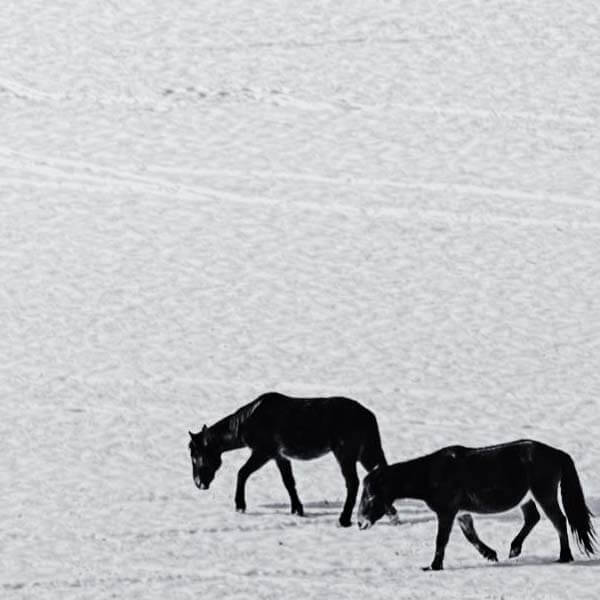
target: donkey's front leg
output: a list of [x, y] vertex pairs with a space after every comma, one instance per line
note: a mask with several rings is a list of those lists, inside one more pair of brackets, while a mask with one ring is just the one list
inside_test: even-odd
[[248, 460], [240, 469], [238, 473], [236, 490], [235, 495], [235, 504], [237, 512], [245, 512], [246, 508], [245, 495], [245, 484], [250, 475], [259, 469], [270, 460], [271, 457], [264, 454], [264, 453], [254, 450]]

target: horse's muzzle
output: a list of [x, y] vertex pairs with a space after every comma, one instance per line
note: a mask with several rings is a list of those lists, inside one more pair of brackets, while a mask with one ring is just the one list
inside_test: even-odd
[[361, 530], [365, 530], [371, 527], [372, 525], [371, 521], [367, 519], [359, 519], [358, 524], [359, 529]]
[[199, 490], [205, 490], [209, 489], [209, 484], [202, 482], [201, 482], [199, 477], [197, 477], [195, 478], [194, 479], [195, 484]]

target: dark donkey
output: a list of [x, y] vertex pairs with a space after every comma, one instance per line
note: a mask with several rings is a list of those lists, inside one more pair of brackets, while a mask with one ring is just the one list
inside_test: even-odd
[[[576, 469], [570, 455], [558, 449], [533, 440], [522, 440], [504, 444], [481, 448], [447, 447], [427, 456], [377, 469], [366, 476], [359, 508], [359, 528], [366, 529], [381, 517], [385, 507], [396, 499], [409, 497], [423, 500], [437, 514], [438, 526], [434, 559], [429, 569], [442, 570], [445, 549], [455, 517], [460, 510], [481, 513], [494, 513], [506, 511], [521, 503], [529, 492], [533, 498], [522, 504], [525, 523], [511, 544], [510, 557], [519, 556], [524, 540], [539, 520], [536, 502], [542, 508], [558, 532], [560, 543], [559, 562], [569, 562], [573, 560], [570, 548], [565, 518], [558, 503], [558, 486], [560, 482], [562, 502], [570, 525], [580, 549], [588, 555], [595, 553], [595, 534]], [[462, 531], [483, 556], [491, 560], [497, 560], [497, 554], [477, 537], [470, 514], [465, 514], [458, 518]]]
[[[276, 393], [266, 393], [211, 426], [205, 426], [197, 435], [190, 432], [191, 440], [190, 445], [194, 482], [199, 489], [208, 489], [221, 463], [221, 453], [248, 446], [253, 452], [239, 471], [235, 496], [236, 509], [243, 512], [246, 508], [245, 483], [250, 475], [271, 460], [275, 460], [291, 500], [291, 512], [303, 516], [303, 507], [296, 490], [289, 458], [308, 460], [333, 452], [339, 464], [346, 483], [347, 493], [339, 524], [345, 527], [351, 525], [351, 516], [356, 500], [359, 483], [356, 466], [358, 460], [367, 471], [387, 464], [381, 443], [377, 421], [373, 413], [354, 400], [342, 397], [318, 398], [295, 398]], [[396, 513], [391, 505], [387, 510], [392, 517]]]

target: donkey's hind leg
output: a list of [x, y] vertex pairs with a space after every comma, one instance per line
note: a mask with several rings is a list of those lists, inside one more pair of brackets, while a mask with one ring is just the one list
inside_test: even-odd
[[281, 457], [276, 458], [276, 463], [282, 477], [283, 482], [289, 494], [291, 503], [291, 513], [296, 514], [300, 516], [304, 516], [303, 506], [297, 494], [294, 477], [292, 471], [291, 463], [288, 459]]
[[524, 517], [524, 523], [521, 529], [511, 543], [509, 558], [513, 558], [520, 555], [524, 541], [540, 519], [540, 515], [533, 500], [530, 500], [520, 506]]
[[491, 548], [481, 541], [476, 532], [474, 527], [474, 523], [471, 514], [463, 514], [458, 517], [458, 520], [461, 530], [466, 538], [478, 551], [483, 557], [491, 561], [498, 561], [497, 553]]

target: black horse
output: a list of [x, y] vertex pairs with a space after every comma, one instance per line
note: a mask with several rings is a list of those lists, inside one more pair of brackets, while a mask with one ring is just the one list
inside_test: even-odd
[[[342, 397], [318, 398], [295, 398], [276, 393], [266, 393], [208, 428], [206, 424], [198, 434], [190, 432], [191, 440], [189, 446], [193, 467], [194, 482], [199, 489], [208, 489], [221, 463], [221, 453], [248, 446], [253, 452], [238, 473], [235, 501], [236, 509], [241, 512], [246, 511], [245, 484], [250, 475], [271, 460], [275, 460], [290, 498], [292, 514], [303, 515], [303, 507], [296, 490], [289, 458], [307, 460], [317, 458], [329, 452], [333, 452], [339, 464], [346, 483], [347, 495], [339, 521], [340, 525], [346, 527], [350, 525], [359, 485], [356, 462], [360, 462], [367, 471], [387, 464], [381, 443], [378, 425], [374, 414], [356, 401]], [[392, 505], [386, 509], [392, 518], [396, 515]]]
[[[396, 499], [409, 497], [423, 500], [437, 514], [438, 526], [434, 559], [429, 569], [438, 570], [443, 568], [444, 553], [455, 517], [459, 511], [470, 511], [478, 513], [495, 513], [509, 510], [524, 500], [529, 491], [535, 502], [529, 499], [521, 506], [526, 522], [511, 543], [510, 557], [519, 556], [524, 540], [539, 520], [538, 503], [558, 532], [560, 543], [559, 562], [569, 562], [573, 560], [569, 544], [565, 517], [560, 508], [557, 495], [560, 482], [562, 502], [568, 521], [580, 549], [588, 555], [595, 553], [595, 534], [576, 469], [570, 455], [558, 449], [533, 440], [520, 440], [511, 443], [481, 448], [468, 448], [461, 446], [446, 447], [432, 454], [409, 461], [375, 469], [365, 477], [359, 509], [359, 527], [365, 530], [383, 515], [385, 507]], [[483, 556], [491, 560], [497, 560], [497, 554], [477, 537], [470, 514], [463, 514], [458, 520], [464, 534]]]

